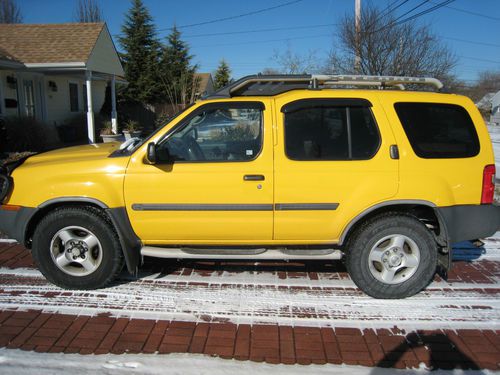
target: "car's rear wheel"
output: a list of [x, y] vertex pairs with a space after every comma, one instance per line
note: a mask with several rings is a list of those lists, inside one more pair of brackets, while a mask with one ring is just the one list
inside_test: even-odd
[[437, 265], [437, 246], [432, 234], [428, 228], [415, 217], [401, 213], [389, 213], [374, 217], [359, 227], [350, 239], [347, 246], [346, 265], [352, 279], [359, 288], [372, 297], [392, 299], [409, 297], [419, 292], [429, 284], [435, 274]]
[[94, 289], [101, 288], [109, 284], [123, 268], [123, 257], [117, 234], [109, 221], [98, 209], [90, 207], [70, 207], [58, 209], [50, 213], [41, 220], [36, 229], [33, 238], [33, 257], [41, 272], [50, 282], [67, 289]]

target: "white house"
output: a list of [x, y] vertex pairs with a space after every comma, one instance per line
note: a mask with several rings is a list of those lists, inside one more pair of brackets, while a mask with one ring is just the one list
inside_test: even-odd
[[0, 24], [0, 115], [5, 116], [29, 116], [46, 123], [58, 125], [80, 113], [87, 113], [88, 138], [91, 143], [95, 142], [94, 112], [99, 112], [104, 102], [106, 86], [111, 84], [112, 122], [115, 133], [117, 129], [117, 120], [115, 90], [116, 81], [123, 80], [124, 71], [117, 52], [108, 29], [105, 23], [69, 23], [65, 24]]
[[490, 122], [496, 124], [496, 125], [500, 125], [500, 91], [499, 91], [491, 97], [491, 111]]

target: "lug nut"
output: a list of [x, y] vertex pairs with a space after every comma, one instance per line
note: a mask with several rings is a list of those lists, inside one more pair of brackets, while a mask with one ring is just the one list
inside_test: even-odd
[[389, 255], [390, 253], [391, 252], [387, 251], [386, 250], [385, 255]]

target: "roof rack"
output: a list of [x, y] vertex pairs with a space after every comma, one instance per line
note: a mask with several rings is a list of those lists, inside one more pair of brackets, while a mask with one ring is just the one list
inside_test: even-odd
[[242, 96], [269, 95], [275, 95], [295, 89], [315, 89], [328, 88], [334, 86], [365, 86], [385, 88], [390, 87], [405, 90], [404, 84], [430, 85], [438, 90], [442, 89], [443, 85], [438, 79], [425, 77], [372, 76], [366, 75], [262, 75], [260, 74], [247, 76], [226, 86], [207, 98], [213, 98]]

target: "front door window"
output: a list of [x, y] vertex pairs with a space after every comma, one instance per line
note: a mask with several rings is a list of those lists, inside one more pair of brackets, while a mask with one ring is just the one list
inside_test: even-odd
[[25, 113], [27, 117], [35, 117], [35, 104], [34, 85], [33, 80], [24, 80], [24, 87], [25, 109]]
[[223, 106], [218, 108], [210, 107], [199, 111], [193, 115], [178, 128], [159, 148], [159, 155], [174, 161], [186, 162], [200, 162], [249, 161], [256, 158], [260, 152], [262, 145], [262, 108], [250, 104], [244, 108], [240, 107]]

